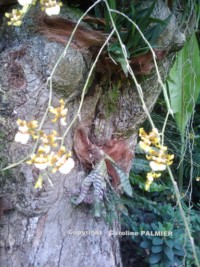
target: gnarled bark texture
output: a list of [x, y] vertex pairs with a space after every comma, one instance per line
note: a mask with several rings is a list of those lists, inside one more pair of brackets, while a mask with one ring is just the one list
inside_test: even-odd
[[[55, 174], [50, 176], [53, 186], [46, 179], [43, 189], [34, 190], [34, 184], [38, 175], [37, 169], [25, 163], [1, 174], [0, 205], [1, 218], [0, 223], [0, 262], [3, 267], [35, 266], [42, 267], [71, 267], [86, 266], [109, 267], [122, 266], [119, 244], [116, 236], [109, 236], [109, 230], [120, 228], [117, 222], [110, 226], [101, 219], [96, 221], [93, 216], [91, 208], [85, 205], [74, 208], [69, 199], [79, 191], [81, 182], [86, 175], [85, 170], [74, 153], [76, 166], [71, 173], [67, 175]], [[32, 150], [33, 143], [23, 146], [13, 141], [16, 130], [16, 123], [17, 117], [27, 121], [35, 119], [40, 121], [47, 106], [49, 90], [46, 86], [47, 79], [56, 61], [63, 50], [63, 45], [55, 42], [48, 41], [46, 37], [38, 32], [34, 27], [39, 12], [32, 10], [20, 28], [8, 27], [5, 21], [1, 24], [0, 36], [0, 48], [1, 52], [0, 63], [0, 90], [1, 160], [1, 167], [20, 160]], [[146, 117], [144, 112], [134, 84], [129, 78], [121, 80], [116, 90], [116, 98], [109, 98], [113, 91], [112, 82], [107, 75], [94, 74], [93, 81], [86, 95], [80, 118], [71, 129], [66, 138], [65, 144], [68, 148], [73, 150], [73, 138], [75, 130], [80, 123], [86, 127], [91, 141], [95, 145], [107, 148], [119, 140], [125, 140], [133, 155], [138, 128]], [[67, 118], [69, 124], [78, 109], [82, 89], [92, 62], [92, 58], [89, 51], [79, 50], [71, 47], [60, 63], [53, 79], [53, 96], [52, 106], [57, 106], [61, 96], [68, 101], [67, 105], [69, 110]], [[166, 51], [173, 51], [182, 46], [185, 40], [184, 36], [178, 29], [178, 24], [173, 14], [169, 24], [159, 40], [159, 44], [165, 47]], [[161, 90], [155, 70], [141, 82], [146, 103], [150, 111], [151, 111]], [[165, 80], [171, 66], [173, 53], [168, 53], [159, 64], [163, 81]], [[171, 12], [162, 0], [158, 2], [155, 12], [161, 18], [166, 18]], [[119, 158], [119, 163], [127, 172], [130, 168], [130, 162], [122, 162]], [[80, 235], [75, 231], [92, 231], [96, 231], [96, 235], [88, 234]], [[45, 130], [52, 130], [52, 124], [47, 120], [44, 126]], [[63, 8], [65, 17], [73, 17], [68, 10]], [[58, 126], [57, 130], [61, 135], [63, 130]]]

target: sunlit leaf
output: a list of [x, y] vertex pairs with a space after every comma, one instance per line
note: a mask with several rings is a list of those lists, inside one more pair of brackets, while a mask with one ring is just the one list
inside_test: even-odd
[[168, 82], [169, 94], [170, 95], [171, 107], [175, 116], [176, 122], [179, 128], [183, 140], [186, 126], [194, 110], [195, 102], [197, 101], [200, 90], [200, 59], [198, 43], [195, 35], [193, 35], [191, 39], [187, 42], [182, 50], [178, 55], [177, 60], [170, 72], [170, 78]]

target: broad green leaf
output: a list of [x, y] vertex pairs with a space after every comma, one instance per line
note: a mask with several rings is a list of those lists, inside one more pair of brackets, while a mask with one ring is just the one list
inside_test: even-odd
[[163, 250], [163, 246], [153, 246], [152, 245], [151, 250], [154, 254], [161, 252]]
[[195, 34], [194, 34], [191, 39], [187, 42], [182, 50], [178, 55], [177, 60], [170, 72], [168, 83], [169, 92], [171, 105], [172, 110], [175, 115], [176, 122], [180, 131], [182, 139], [183, 141], [186, 126], [194, 110], [195, 102], [197, 101], [200, 90], [200, 60], [199, 49], [197, 41]]
[[151, 223], [151, 226], [154, 231], [159, 231], [159, 229], [158, 225], [154, 224], [156, 223]]
[[164, 266], [165, 267], [172, 267], [173, 265], [173, 263], [169, 260], [167, 258], [163, 260]]
[[150, 235], [146, 236], [148, 238], [146, 239], [153, 240], [154, 237]]
[[174, 243], [173, 239], [165, 239], [164, 241], [167, 246], [172, 248], [174, 244]]
[[165, 245], [164, 252], [165, 254], [170, 261], [173, 261], [174, 257], [174, 255], [173, 251], [170, 247], [166, 246]]
[[146, 241], [142, 241], [140, 244], [140, 247], [146, 249], [151, 247], [151, 241], [149, 240], [144, 240]]
[[182, 245], [177, 242], [174, 242], [174, 248], [176, 248], [178, 250], [182, 250], [183, 249]]
[[181, 266], [182, 265], [182, 261], [176, 256], [174, 256], [174, 263], [176, 263], [176, 266]]
[[175, 247], [173, 250], [174, 254], [180, 256], [184, 256], [185, 254], [184, 250], [182, 249], [184, 248], [177, 250], [179, 249], [175, 249]]
[[154, 237], [152, 242], [154, 246], [155, 245], [159, 245], [163, 244], [163, 239], [159, 237]]
[[161, 259], [162, 258], [162, 254], [157, 253], [155, 254], [151, 254], [149, 258], [149, 263], [152, 264], [158, 263]]

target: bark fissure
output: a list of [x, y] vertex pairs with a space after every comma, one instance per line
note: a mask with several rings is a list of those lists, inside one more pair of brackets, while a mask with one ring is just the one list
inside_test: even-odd
[[39, 245], [41, 238], [42, 240], [43, 230], [46, 220], [46, 216], [48, 215], [44, 215], [42, 216], [41, 216], [38, 222], [38, 223], [35, 233], [34, 237], [32, 241], [32, 247], [35, 248], [36, 248], [34, 253], [34, 251], [33, 252], [34, 254], [33, 259], [33, 266], [35, 266], [36, 261], [39, 249]]
[[62, 255], [64, 243], [64, 239], [63, 237], [61, 245], [60, 252], [58, 259], [58, 265], [57, 266], [59, 267], [60, 265]]

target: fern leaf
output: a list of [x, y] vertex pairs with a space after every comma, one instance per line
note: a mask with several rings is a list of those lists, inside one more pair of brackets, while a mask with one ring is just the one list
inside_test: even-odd
[[100, 162], [95, 165], [95, 167], [90, 173], [83, 181], [81, 187], [81, 192], [77, 199], [74, 201], [72, 202], [76, 205], [79, 205], [85, 198], [86, 197], [90, 187], [93, 183], [94, 189], [94, 193], [95, 201], [101, 201], [103, 198], [105, 185], [104, 184], [104, 175], [107, 175], [106, 165], [105, 160], [101, 160]]
[[104, 177], [107, 173], [107, 169], [106, 164], [104, 159], [102, 160], [98, 163], [95, 165], [95, 170], [99, 170], [97, 171]]
[[132, 171], [135, 173], [140, 173], [142, 171], [148, 172], [152, 170], [151, 169], [149, 165], [149, 161], [142, 159], [138, 158], [135, 158], [133, 161], [132, 167]]
[[100, 201], [95, 201], [94, 206], [94, 217], [96, 218], [100, 218], [101, 216], [102, 206]]
[[[144, 191], [146, 191], [145, 188], [145, 184], [146, 178], [144, 178], [139, 175], [135, 174], [132, 172], [131, 172], [129, 177], [130, 179], [131, 184], [134, 185], [138, 185], [138, 187]], [[156, 181], [150, 185], [152, 186], [150, 187], [149, 192], [159, 192], [169, 189], [166, 185], [162, 184], [160, 184], [156, 183]]]
[[99, 174], [95, 175], [93, 184], [94, 188], [94, 195], [95, 201], [101, 201], [103, 198], [105, 186], [104, 183], [104, 177]]
[[121, 184], [124, 190], [128, 196], [132, 196], [132, 188], [129, 181], [129, 178], [123, 170], [116, 165], [117, 164], [112, 163], [112, 164], [118, 175], [120, 179]]
[[77, 199], [74, 203], [76, 205], [78, 205], [84, 200], [91, 185], [93, 183], [94, 177], [96, 170], [93, 170], [83, 181], [81, 187], [81, 192]]

